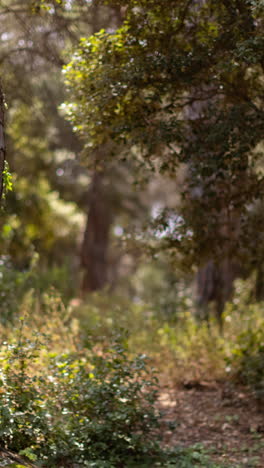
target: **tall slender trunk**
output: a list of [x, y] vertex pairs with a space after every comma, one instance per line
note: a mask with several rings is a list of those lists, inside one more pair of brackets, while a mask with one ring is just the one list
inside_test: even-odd
[[[83, 269], [83, 276], [81, 288], [83, 294], [99, 290], [105, 287], [109, 280], [109, 268], [108, 251], [110, 240], [110, 231], [113, 220], [113, 208], [111, 200], [111, 194], [108, 193], [109, 189], [104, 186], [104, 182], [109, 176], [102, 172], [95, 171], [92, 178], [88, 207], [87, 221], [81, 249], [81, 266]], [[92, 30], [95, 34], [100, 28], [98, 4], [94, 3], [92, 10]], [[122, 15], [119, 7], [113, 10], [111, 21], [115, 27], [119, 27], [122, 22]], [[105, 147], [99, 150], [99, 158], [104, 156]]]
[[99, 172], [95, 172], [92, 181], [89, 202], [87, 222], [82, 245], [81, 254], [81, 265], [84, 270], [83, 274], [82, 289], [83, 294], [101, 289], [107, 284], [108, 278], [108, 260], [107, 256], [108, 252], [110, 230], [113, 218], [109, 197], [103, 183], [104, 179], [104, 174]]
[[4, 130], [4, 97], [1, 85], [0, 83], [0, 201], [1, 201], [3, 193], [3, 176], [5, 161], [5, 151]]
[[[239, 273], [239, 268], [233, 257], [232, 247], [236, 242], [240, 224], [240, 211], [230, 212], [228, 201], [223, 200], [221, 209], [215, 210], [213, 207], [209, 215], [215, 219], [215, 234], [219, 239], [219, 243], [213, 253], [211, 258], [210, 251], [206, 252], [208, 258], [202, 258], [198, 270], [196, 278], [197, 294], [197, 315], [199, 318], [209, 320], [210, 311], [214, 312], [221, 331], [223, 327], [223, 314], [226, 302], [232, 298], [234, 281]], [[193, 90], [193, 94], [197, 96], [197, 100], [186, 109], [186, 114], [189, 121], [198, 122], [205, 112], [208, 106], [214, 99], [214, 90], [211, 85], [207, 85]], [[192, 173], [192, 161], [188, 167], [188, 177], [191, 182], [189, 192], [190, 203], [204, 198], [204, 188], [209, 181], [208, 177], [201, 178], [197, 185], [193, 184]], [[199, 140], [196, 134], [190, 129], [189, 136], [189, 140], [199, 145]], [[218, 189], [216, 180], [214, 182], [217, 196], [221, 195], [220, 189]], [[213, 307], [209, 306], [213, 303]]]

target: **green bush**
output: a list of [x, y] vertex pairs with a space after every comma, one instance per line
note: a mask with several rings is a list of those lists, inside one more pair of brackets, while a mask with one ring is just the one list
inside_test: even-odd
[[177, 322], [183, 314], [194, 308], [192, 297], [192, 292], [190, 286], [190, 278], [180, 276], [174, 266], [168, 264], [168, 259], [159, 259], [139, 266], [136, 272], [131, 279], [131, 285], [134, 291], [134, 297], [136, 296], [138, 300], [141, 304], [148, 305], [151, 309], [154, 317], [160, 322], [168, 322], [172, 324]]
[[146, 353], [153, 359], [160, 372], [161, 378], [177, 380], [184, 380], [210, 377], [211, 378], [220, 378], [225, 375], [225, 357], [224, 340], [219, 333], [216, 320], [211, 320], [209, 333], [207, 323], [198, 323], [192, 313], [178, 310], [177, 320], [166, 320], [148, 305], [134, 303], [122, 297], [112, 296], [103, 293], [90, 295], [88, 300], [74, 307], [68, 307], [69, 315], [79, 324], [79, 341], [86, 344], [88, 335], [92, 336], [94, 341], [110, 340], [113, 330], [120, 328], [128, 331], [127, 343], [131, 353], [141, 352]]
[[6, 350], [2, 352], [0, 408], [0, 438], [2, 443], [11, 450], [25, 455], [33, 460], [37, 459], [48, 467], [69, 466], [72, 462], [76, 466], [113, 467], [134, 465], [143, 463], [145, 458], [155, 458], [160, 451], [156, 441], [160, 422], [159, 415], [155, 408], [158, 388], [156, 377], [144, 356], [139, 356], [133, 359], [129, 358], [123, 345], [118, 340], [106, 349], [98, 351], [91, 349], [61, 354], [46, 354], [42, 359], [43, 370], [39, 368], [38, 360], [43, 346], [41, 336], [36, 336], [34, 340], [20, 338], [15, 343], [6, 345]]
[[6, 257], [0, 257], [0, 324], [7, 325], [17, 318], [25, 297], [29, 291], [33, 291], [34, 298], [38, 298], [40, 303], [43, 303], [43, 297], [52, 287], [60, 291], [60, 295], [66, 304], [74, 294], [75, 284], [70, 275], [66, 265], [61, 267], [55, 267], [47, 269], [40, 269], [37, 263], [38, 258], [36, 255], [36, 263], [32, 262], [31, 267], [27, 270], [23, 271], [15, 270]]
[[262, 399], [264, 398], [264, 325], [263, 304], [259, 304], [255, 305], [249, 305], [245, 311], [240, 310], [240, 325], [241, 331], [236, 337], [229, 353], [226, 359], [227, 369], [235, 379], [237, 381], [250, 387], [257, 398]]
[[1, 278], [0, 287], [0, 320], [2, 324], [6, 324], [7, 322], [11, 321], [18, 310], [25, 290], [25, 285], [28, 279], [28, 273], [22, 272], [17, 271], [13, 269], [6, 258], [0, 256], [0, 280]]
[[[165, 425], [156, 409], [158, 384], [149, 362], [143, 355], [132, 358], [136, 352], [148, 350], [156, 363], [160, 363], [160, 375], [166, 369], [173, 369], [173, 376], [180, 372], [180, 378], [204, 373], [215, 376], [220, 364], [224, 363], [225, 350], [230, 348], [230, 336], [239, 336], [235, 328], [238, 321], [235, 315], [231, 318], [226, 317], [227, 345], [223, 347], [223, 338], [219, 336], [216, 326], [212, 321], [211, 332], [197, 324], [191, 314], [179, 314], [177, 322], [173, 323], [158, 319], [148, 306], [134, 304], [127, 300], [103, 294], [91, 295], [86, 302], [75, 300], [65, 307], [58, 291], [51, 289], [39, 293], [39, 289], [32, 288], [24, 292], [16, 313], [28, 316], [27, 323], [22, 317], [18, 329], [11, 326], [1, 327], [7, 342], [0, 347], [0, 445], [29, 458], [38, 466], [62, 468], [94, 467], [101, 468], [142, 467], [187, 468], [216, 466], [210, 462], [205, 452], [196, 448], [167, 450], [160, 447], [161, 432]], [[122, 338], [111, 341], [117, 326], [129, 329], [129, 334]]]

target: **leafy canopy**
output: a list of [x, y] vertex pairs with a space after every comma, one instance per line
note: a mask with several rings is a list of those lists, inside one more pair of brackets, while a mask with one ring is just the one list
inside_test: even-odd
[[[234, 0], [226, 1], [205, 0], [197, 3], [190, 0], [147, 1], [143, 0], [103, 2], [126, 10], [123, 26], [115, 32], [103, 30], [88, 39], [83, 38], [71, 61], [65, 69], [65, 79], [70, 92], [69, 102], [65, 106], [67, 114], [85, 143], [85, 156], [94, 161], [99, 146], [115, 142], [115, 150], [108, 153], [110, 157], [117, 154], [135, 159], [146, 168], [157, 169], [173, 177], [180, 164], [187, 168], [182, 211], [181, 233], [191, 233], [191, 242], [188, 248], [193, 249], [193, 254], [208, 254], [208, 248], [216, 251], [219, 244], [221, 253], [226, 238], [233, 237], [233, 241], [228, 243], [228, 252], [237, 255], [246, 232], [250, 230], [252, 205], [263, 197], [263, 180], [262, 171], [264, 122], [263, 101], [264, 92], [263, 67], [264, 63], [263, 2]], [[180, 236], [174, 235], [174, 245], [179, 243]], [[235, 236], [229, 234], [236, 231]]]

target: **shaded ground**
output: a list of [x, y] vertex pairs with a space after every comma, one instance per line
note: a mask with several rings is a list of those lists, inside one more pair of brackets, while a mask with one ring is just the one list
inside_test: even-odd
[[162, 409], [166, 411], [165, 419], [171, 421], [176, 420], [177, 426], [170, 432], [166, 432], [165, 439], [167, 444], [171, 446], [177, 445], [190, 446], [199, 443], [207, 449], [211, 459], [233, 468], [238, 467], [253, 467], [264, 468], [264, 406], [253, 400], [245, 389], [234, 390], [229, 384], [188, 382], [175, 390], [165, 391], [160, 398]]

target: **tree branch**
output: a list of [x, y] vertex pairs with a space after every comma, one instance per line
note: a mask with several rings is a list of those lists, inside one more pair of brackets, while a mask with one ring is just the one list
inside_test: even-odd
[[4, 130], [4, 97], [1, 85], [1, 82], [0, 85], [0, 202], [1, 202], [3, 191], [3, 176], [5, 164], [5, 151]]

